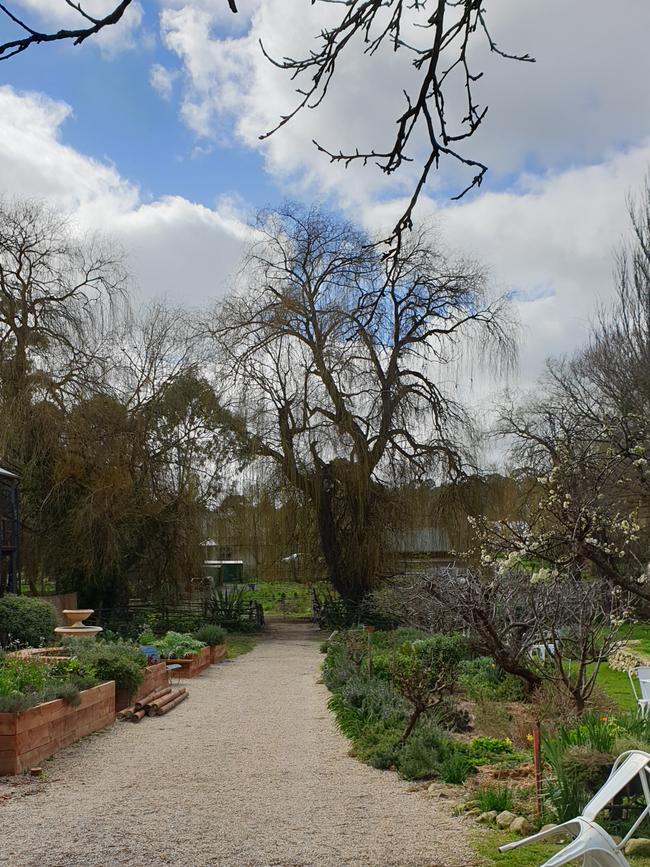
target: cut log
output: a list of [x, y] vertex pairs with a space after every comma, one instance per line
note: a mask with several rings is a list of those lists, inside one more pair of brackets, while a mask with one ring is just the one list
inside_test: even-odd
[[167, 713], [173, 709], [179, 704], [187, 698], [189, 694], [185, 691], [181, 693], [171, 701], [167, 703], [161, 708], [158, 709], [157, 716], [163, 715]]
[[117, 718], [122, 721], [126, 721], [131, 719], [136, 708], [133, 706], [124, 709], [117, 714]]
[[186, 688], [183, 687], [172, 691], [169, 693], [151, 702], [147, 708], [147, 714], [150, 716], [158, 715], [160, 709], [181, 694], [186, 692]]
[[173, 688], [169, 687], [158, 687], [144, 697], [135, 702], [134, 710], [138, 710], [145, 709], [151, 702], [160, 697], [171, 692]]

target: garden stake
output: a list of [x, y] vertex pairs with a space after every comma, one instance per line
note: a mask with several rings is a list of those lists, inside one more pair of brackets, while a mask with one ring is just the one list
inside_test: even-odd
[[542, 815], [542, 777], [541, 754], [541, 734], [539, 721], [537, 721], [532, 733], [533, 741], [533, 752], [536, 796], [537, 810], [538, 815]]

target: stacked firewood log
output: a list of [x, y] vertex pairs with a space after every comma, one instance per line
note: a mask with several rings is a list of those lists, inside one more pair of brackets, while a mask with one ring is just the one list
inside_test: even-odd
[[188, 697], [187, 689], [183, 687], [174, 689], [169, 686], [164, 688], [158, 688], [139, 700], [132, 706], [124, 709], [117, 714], [118, 719], [138, 723], [146, 716], [161, 716], [168, 713]]

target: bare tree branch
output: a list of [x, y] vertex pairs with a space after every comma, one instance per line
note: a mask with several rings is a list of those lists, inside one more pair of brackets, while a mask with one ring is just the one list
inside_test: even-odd
[[[535, 62], [528, 54], [513, 54], [499, 49], [486, 24], [486, 0], [436, 0], [434, 13], [428, 12], [426, 0], [407, 3], [403, 0], [352, 0], [343, 4], [344, 12], [340, 20], [330, 29], [323, 29], [320, 35], [321, 46], [302, 58], [285, 57], [279, 60], [271, 57], [262, 45], [265, 56], [276, 66], [291, 73], [291, 78], [299, 82], [297, 92], [300, 96], [298, 105], [260, 138], [265, 139], [289, 122], [305, 108], [316, 109], [326, 97], [342, 58], [358, 48], [358, 39], [362, 40], [365, 55], [373, 55], [386, 44], [395, 52], [404, 51], [413, 55], [412, 64], [421, 74], [416, 93], [404, 92], [406, 107], [396, 121], [397, 128], [392, 147], [386, 150], [356, 148], [353, 152], [336, 151], [315, 141], [315, 146], [333, 162], [342, 163], [346, 168], [357, 161], [365, 165], [373, 161], [387, 176], [396, 173], [404, 163], [414, 161], [409, 151], [420, 132], [424, 133], [429, 149], [408, 204], [387, 240], [399, 252], [403, 232], [412, 229], [414, 209], [432, 170], [438, 168], [442, 157], [448, 157], [469, 168], [474, 175], [466, 187], [453, 198], [459, 199], [472, 189], [480, 186], [488, 169], [485, 164], [466, 155], [456, 146], [474, 135], [484, 120], [488, 107], [479, 105], [474, 94], [476, 82], [484, 75], [470, 66], [469, 49], [483, 36], [491, 52], [505, 58], [522, 62]], [[451, 127], [447, 110], [447, 94], [460, 82], [465, 95], [464, 107], [459, 111], [456, 128]], [[431, 31], [429, 46], [419, 47], [406, 40], [405, 30], [417, 35], [417, 28]], [[304, 77], [311, 80], [307, 86], [302, 85]], [[323, 3], [334, 3], [338, 0], [318, 0]]]
[[[5, 60], [24, 52], [33, 45], [66, 40], [71, 40], [73, 45], [79, 45], [105, 28], [117, 24], [134, 0], [122, 0], [108, 14], [101, 18], [96, 18], [92, 16], [85, 10], [80, 2], [75, 3], [71, 0], [63, 0], [63, 3], [77, 12], [82, 19], [89, 22], [89, 26], [74, 28], [64, 28], [57, 31], [45, 32], [35, 29], [11, 10], [7, 4], [0, 3], [0, 14], [2, 14], [27, 35], [10, 40], [0, 44], [0, 60]], [[236, 13], [237, 9], [235, 0], [226, 0], [232, 12]]]

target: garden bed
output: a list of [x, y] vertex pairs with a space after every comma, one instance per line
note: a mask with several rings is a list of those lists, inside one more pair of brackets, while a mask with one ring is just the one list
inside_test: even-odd
[[73, 705], [59, 699], [38, 705], [20, 713], [0, 713], [0, 775], [16, 774], [35, 766], [44, 759], [83, 737], [112, 724], [115, 718], [115, 683], [111, 681], [80, 692], [80, 704]]
[[227, 656], [228, 651], [226, 642], [222, 644], [209, 646], [210, 656], [210, 664], [217, 664], [223, 661]]
[[211, 647], [205, 646], [195, 654], [184, 658], [172, 658], [164, 660], [168, 665], [175, 664], [180, 665], [182, 670], [180, 676], [186, 678], [192, 678], [197, 676], [203, 672], [211, 663]]
[[124, 709], [140, 699], [148, 695], [155, 689], [168, 686], [167, 660], [150, 665], [144, 670], [144, 680], [134, 695], [123, 689], [116, 689], [115, 708], [116, 713]]

